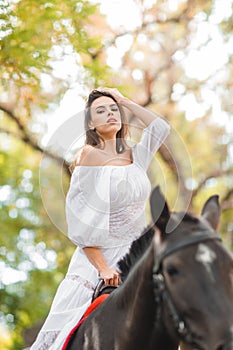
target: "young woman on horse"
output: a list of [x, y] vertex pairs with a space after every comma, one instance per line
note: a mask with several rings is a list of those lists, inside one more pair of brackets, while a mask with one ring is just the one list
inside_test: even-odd
[[[117, 265], [118, 261], [128, 252], [132, 242], [140, 236], [146, 225], [145, 205], [151, 191], [151, 186], [147, 174], [147, 170], [153, 156], [168, 135], [170, 128], [168, 123], [157, 115], [133, 102], [120, 94], [117, 89], [101, 88], [90, 93], [86, 107], [85, 120], [86, 140], [85, 144], [75, 157], [74, 166], [69, 189], [66, 199], [66, 213], [68, 228], [68, 236], [77, 246], [70, 263], [67, 274], [58, 289], [47, 318], [31, 350], [61, 349], [67, 335], [79, 320], [91, 302], [93, 292], [100, 278], [104, 279], [105, 284], [117, 286], [120, 281]], [[127, 146], [126, 139], [128, 132], [124, 109], [128, 110], [145, 125], [140, 142], [131, 147]]]

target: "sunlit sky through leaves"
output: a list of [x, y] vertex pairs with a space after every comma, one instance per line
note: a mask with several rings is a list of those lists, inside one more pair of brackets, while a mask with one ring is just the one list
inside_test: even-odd
[[[187, 56], [182, 52], [176, 52], [173, 59], [182, 63], [185, 69], [186, 75], [191, 78], [202, 80], [210, 79], [210, 83], [205, 85], [201, 92], [204, 103], [200, 103], [196, 101], [194, 94], [190, 93], [185, 94], [183, 85], [179, 83], [174, 84], [172, 97], [174, 101], [179, 101], [179, 108], [184, 111], [188, 120], [195, 118], [202, 117], [205, 111], [211, 106], [213, 110], [213, 118], [216, 123], [227, 125], [227, 129], [232, 133], [233, 127], [230, 123], [228, 117], [221, 109], [221, 104], [219, 99], [216, 95], [211, 86], [211, 81], [214, 81], [216, 74], [224, 74], [223, 66], [227, 63], [229, 54], [233, 54], [233, 37], [228, 43], [224, 42], [217, 25], [223, 20], [231, 16], [232, 10], [232, 0], [216, 0], [216, 5], [212, 15], [207, 19], [205, 13], [198, 14], [195, 19], [198, 24], [198, 28], [196, 34], [192, 39], [189, 45], [189, 52]], [[107, 22], [114, 29], [130, 32], [139, 26], [141, 21], [138, 2], [131, 0], [99, 0], [101, 12], [106, 15]], [[47, 115], [47, 121], [48, 131], [42, 141], [44, 146], [48, 143], [58, 127], [62, 125], [65, 120], [78, 113], [84, 109], [84, 101], [83, 96], [89, 92], [76, 82], [74, 82], [73, 87], [67, 91], [60, 103], [59, 108]], [[107, 62], [113, 69], [118, 70], [121, 65], [123, 56], [129, 47], [133, 39], [132, 35], [128, 33], [117, 40], [116, 46], [110, 47], [107, 51]], [[67, 55], [64, 61], [54, 64], [54, 73], [58, 75], [62, 74], [61, 78], [65, 78], [78, 70], [75, 60], [72, 56]], [[26, 275], [24, 272], [16, 274], [15, 271], [11, 271], [0, 266], [0, 273], [6, 284], [20, 280], [24, 280]], [[168, 4], [170, 11], [174, 11], [178, 5], [183, 0], [169, 0]], [[65, 149], [63, 142], [64, 138], [59, 138], [54, 142], [57, 142], [56, 148]], [[49, 86], [50, 82], [49, 76], [44, 76], [42, 81], [44, 86]], [[133, 75], [136, 80], [142, 78], [140, 70], [135, 70]], [[138, 61], [143, 60], [143, 53], [137, 52], [135, 57]], [[149, 8], [154, 1], [148, 0], [143, 3]], [[43, 261], [37, 260], [38, 266], [46, 268]], [[2, 193], [3, 197], [8, 195], [8, 190], [6, 187]], [[142, 35], [139, 40], [147, 39]], [[19, 205], [27, 205], [24, 203], [19, 203]]]
[[[232, 130], [232, 126], [229, 121], [229, 117], [221, 110], [221, 104], [217, 95], [213, 92], [212, 85], [216, 77], [224, 73], [224, 66], [228, 60], [228, 55], [233, 53], [233, 38], [228, 43], [224, 42], [223, 38], [217, 26], [221, 21], [230, 17], [232, 12], [232, 0], [216, 0], [214, 9], [211, 16], [207, 20], [205, 12], [200, 12], [195, 19], [195, 23], [197, 30], [195, 35], [190, 42], [188, 53], [176, 52], [173, 58], [183, 65], [185, 72], [188, 77], [202, 81], [210, 79], [201, 91], [201, 93], [204, 103], [197, 102], [193, 93], [184, 93], [182, 84], [175, 84], [172, 99], [179, 102], [179, 108], [185, 112], [186, 119], [191, 120], [202, 117], [206, 111], [211, 107], [213, 111], [212, 117], [214, 122], [227, 126], [227, 130]], [[140, 7], [138, 2], [131, 0], [115, 0], [111, 1], [107, 0], [93, 0], [94, 3], [99, 3], [101, 12], [106, 16], [107, 23], [115, 30], [125, 31], [129, 33], [120, 37], [116, 40], [116, 45], [107, 49], [107, 62], [110, 67], [117, 71], [121, 66], [123, 56], [132, 43], [133, 37], [129, 32], [140, 26], [141, 21], [140, 14]], [[54, 131], [66, 120], [73, 115], [84, 109], [84, 101], [81, 95], [85, 95], [89, 91], [83, 91], [83, 87], [74, 82], [72, 89], [68, 90], [60, 104], [59, 108], [54, 112], [48, 116], [48, 132], [43, 139], [43, 144], [46, 145]], [[59, 62], [59, 67], [54, 66], [55, 72], [62, 72], [63, 78], [71, 73], [72, 68], [77, 71], [77, 66], [72, 62], [72, 58], [67, 57], [62, 66], [62, 70]], [[182, 0], [173, 0], [166, 2], [168, 11], [175, 11]], [[133, 76], [136, 80], [142, 78], [142, 72], [138, 69], [133, 71]], [[135, 57], [138, 61], [143, 60], [143, 52], [136, 52]], [[143, 5], [148, 8], [156, 1], [146, 0]], [[146, 40], [145, 35], [141, 35], [140, 40]], [[64, 145], [59, 144], [58, 148], [64, 149]], [[84, 139], [80, 139], [81, 145]], [[63, 142], [58, 139], [58, 143]]]

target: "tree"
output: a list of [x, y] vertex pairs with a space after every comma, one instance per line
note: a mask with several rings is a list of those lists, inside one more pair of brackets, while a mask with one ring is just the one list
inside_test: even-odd
[[[1, 77], [0, 119], [1, 145], [0, 169], [1, 173], [0, 191], [2, 220], [0, 225], [2, 236], [0, 255], [3, 261], [3, 272], [10, 268], [22, 273], [17, 283], [2, 282], [0, 291], [2, 316], [16, 336], [12, 340], [12, 348], [21, 350], [23, 331], [45, 318], [57, 286], [64, 274], [74, 248], [65, 236], [60, 234], [61, 226], [58, 222], [64, 220], [64, 212], [58, 192], [62, 188], [65, 194], [68, 187], [70, 174], [63, 155], [43, 146], [41, 140], [46, 131], [45, 120], [37, 115], [46, 114], [60, 102], [65, 92], [78, 83], [83, 86], [83, 92], [97, 86], [116, 86], [136, 102], [165, 116], [173, 126], [171, 136], [153, 161], [149, 173], [152, 184], [159, 183], [175, 208], [188, 209], [198, 212], [206, 198], [213, 193], [219, 193], [223, 210], [220, 229], [227, 243], [232, 247], [232, 214], [233, 210], [231, 134], [228, 130], [232, 123], [232, 109], [231, 98], [232, 92], [231, 17], [226, 16], [216, 20], [217, 2], [213, 0], [204, 2], [198, 0], [178, 2], [160, 1], [152, 2], [136, 1], [140, 20], [131, 30], [124, 27], [112, 28], [100, 13], [98, 7], [86, 1], [37, 1], [23, 0], [16, 2], [4, 0], [2, 7], [0, 67]], [[203, 50], [211, 49], [216, 34], [225, 47], [225, 61], [211, 70], [207, 69], [211, 62], [207, 61], [204, 74], [198, 76], [188, 70], [187, 65], [193, 54], [204, 55]], [[44, 188], [54, 207], [54, 219], [51, 224], [40, 190]], [[39, 173], [41, 169], [40, 159], [45, 155], [47, 167], [44, 171], [43, 183], [40, 182]], [[110, 54], [119, 55], [118, 66], [110, 65]], [[72, 65], [72, 72], [65, 74], [61, 70], [65, 63]], [[63, 166], [62, 185], [56, 176]], [[133, 115], [129, 115], [130, 124], [138, 124]], [[139, 133], [132, 127], [135, 139], [140, 137]], [[220, 121], [225, 117], [225, 125]]]
[[[44, 148], [40, 140], [46, 129], [43, 120], [38, 121], [36, 115], [47, 109], [51, 109], [59, 100], [66, 89], [79, 79], [80, 84], [99, 84], [100, 76], [105, 77], [107, 73], [106, 67], [99, 64], [99, 58], [94, 57], [95, 52], [99, 47], [99, 38], [93, 30], [91, 18], [97, 11], [97, 7], [86, 1], [66, 1], [60, 3], [56, 1], [21, 1], [17, 2], [7, 1], [2, 2], [1, 21], [1, 49], [0, 58], [1, 86], [0, 113], [1, 123], [1, 181], [0, 185], [1, 201], [1, 253], [3, 277], [1, 284], [1, 317], [8, 325], [10, 330], [14, 330], [11, 345], [13, 349], [22, 349], [23, 341], [23, 330], [33, 324], [44, 319], [57, 286], [63, 276], [74, 247], [64, 236], [56, 237], [59, 231], [50, 221], [41, 198], [41, 186], [54, 189], [49, 193], [55, 195], [54, 202], [60, 204], [56, 199], [56, 190], [53, 175], [58, 171], [57, 164], [64, 167], [64, 185], [67, 189], [68, 166], [60, 155]], [[48, 163], [47, 183], [41, 185], [39, 177], [40, 163], [42, 155], [46, 155], [55, 162]], [[74, 76], [62, 76], [59, 64], [67, 59], [78, 67]], [[7, 272], [17, 274], [16, 283], [7, 280]], [[82, 54], [89, 64], [78, 64]], [[57, 207], [58, 216], [61, 211]], [[61, 267], [56, 271], [57, 266]]]
[[[121, 67], [116, 69], [122, 73], [110, 81], [110, 85], [120, 85], [130, 92], [131, 97], [148, 108], [154, 109], [166, 116], [173, 126], [173, 132], [166, 147], [161, 147], [160, 153], [167, 176], [167, 193], [172, 194], [175, 203], [182, 207], [187, 206], [196, 211], [205, 198], [211, 194], [216, 192], [220, 194], [223, 210], [232, 213], [232, 161], [231, 140], [232, 128], [228, 131], [232, 121], [230, 97], [232, 90], [231, 78], [232, 62], [231, 50], [227, 49], [230, 44], [231, 17], [219, 17], [218, 3], [214, 1], [187, 1], [172, 5], [165, 1], [157, 1], [149, 5], [140, 0], [140, 23], [132, 30], [115, 30], [109, 43], [111, 49], [119, 50], [121, 44], [125, 39]], [[201, 64], [205, 63], [206, 70], [199, 74], [188, 70], [187, 66], [194, 54], [202, 59]], [[218, 55], [216, 44], [216, 40], [220, 41], [225, 49], [225, 56], [215, 64], [211, 65], [212, 57], [205, 58], [205, 51]], [[229, 224], [224, 226], [230, 235], [232, 232], [232, 220]], [[192, 115], [186, 113], [188, 103], [193, 105]], [[189, 64], [189, 69], [195, 69], [194, 65]], [[220, 119], [225, 118], [225, 125]], [[107, 51], [106, 46], [101, 49]], [[155, 178], [155, 173], [150, 176]], [[162, 182], [162, 178], [157, 179]]]
[[[50, 157], [54, 158], [59, 162], [63, 161], [59, 157], [42, 148], [40, 144], [40, 137], [45, 131], [45, 125], [40, 123], [39, 133], [32, 130], [27, 126], [34, 115], [33, 110], [48, 108], [49, 104], [59, 100], [64, 92], [78, 79], [81, 85], [90, 80], [92, 84], [98, 84], [100, 79], [104, 78], [107, 73], [106, 67], [99, 64], [99, 58], [95, 57], [95, 52], [99, 47], [99, 36], [89, 32], [92, 27], [90, 18], [97, 10], [96, 6], [86, 1], [67, 0], [60, 3], [54, 0], [49, 2], [43, 0], [37, 1], [23, 0], [15, 2], [5, 0], [3, 4], [1, 27], [1, 51], [0, 55], [1, 85], [2, 97], [0, 101], [0, 109], [3, 113], [4, 120], [11, 125], [10, 129], [1, 127], [0, 131], [4, 132], [21, 139], [36, 150], [42, 153], [47, 152]], [[64, 76], [60, 70], [67, 60], [78, 67], [75, 74]], [[88, 64], [79, 65], [81, 55], [85, 56]], [[14, 122], [9, 123], [9, 119]]]

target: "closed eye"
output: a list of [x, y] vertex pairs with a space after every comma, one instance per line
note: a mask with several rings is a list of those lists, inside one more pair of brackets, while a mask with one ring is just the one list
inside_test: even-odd
[[100, 110], [99, 108], [97, 111], [97, 114], [101, 114], [105, 112], [105, 110], [103, 109]]

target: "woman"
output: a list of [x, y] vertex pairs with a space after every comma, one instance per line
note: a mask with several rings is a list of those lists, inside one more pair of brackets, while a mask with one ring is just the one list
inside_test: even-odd
[[[127, 252], [133, 240], [138, 238], [146, 225], [145, 210], [145, 204], [150, 194], [151, 186], [146, 171], [154, 154], [168, 135], [170, 127], [163, 119], [121, 95], [116, 89], [105, 88], [92, 91], [87, 102], [85, 118], [86, 144], [76, 156], [69, 190], [66, 199], [66, 212], [68, 227], [68, 236], [77, 246], [71, 261], [65, 278], [59, 286], [49, 314], [31, 350], [40, 350], [45, 349], [56, 350], [61, 349], [65, 339], [69, 332], [79, 320], [91, 302], [93, 291], [100, 278], [104, 279], [105, 284], [117, 286], [121, 282], [117, 269], [117, 263]], [[127, 146], [125, 139], [128, 131], [122, 107], [126, 108], [146, 125], [140, 142], [131, 148]]]

